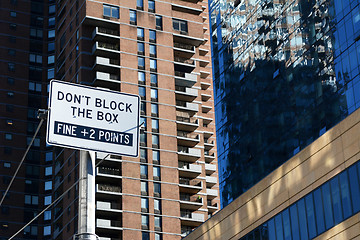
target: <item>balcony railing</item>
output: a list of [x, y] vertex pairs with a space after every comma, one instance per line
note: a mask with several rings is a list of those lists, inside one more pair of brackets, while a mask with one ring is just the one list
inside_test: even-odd
[[184, 194], [180, 194], [180, 200], [185, 201], [198, 203], [202, 203], [202, 197], [197, 195]]
[[120, 35], [118, 30], [109, 29], [101, 27], [98, 27], [98, 32], [101, 33], [112, 35], [118, 36]]
[[186, 138], [197, 139], [199, 138], [199, 135], [195, 134], [192, 134], [187, 132], [181, 131], [177, 131], [177, 136]]
[[99, 227], [122, 227], [121, 221], [106, 219], [96, 219], [96, 226]]
[[121, 193], [121, 188], [120, 186], [116, 186], [108, 184], [97, 184], [98, 188], [98, 190], [103, 191], [112, 192]]
[[121, 170], [117, 168], [103, 167], [98, 167], [98, 172], [104, 174], [114, 175], [121, 176]]
[[100, 42], [98, 42], [98, 47], [102, 48], [106, 48], [107, 49], [119, 51], [120, 49], [120, 48], [119, 44], [115, 44]]
[[188, 50], [194, 51], [194, 46], [187, 44], [176, 42], [174, 42], [174, 47], [183, 49]]
[[201, 181], [196, 179], [180, 178], [179, 179], [179, 184], [191, 186], [197, 187], [201, 187]]
[[176, 62], [192, 65], [194, 65], [194, 60], [190, 59], [183, 58], [179, 57], [174, 57], [174, 61]]
[[99, 209], [105, 209], [112, 210], [110, 209], [117, 210], [121, 210], [121, 204], [119, 204], [115, 202], [110, 202], [100, 201], [96, 201], [96, 208]]

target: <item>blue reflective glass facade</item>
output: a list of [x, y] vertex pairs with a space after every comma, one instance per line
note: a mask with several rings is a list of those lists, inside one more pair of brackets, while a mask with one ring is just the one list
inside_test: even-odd
[[313, 239], [339, 223], [359, 212], [360, 204], [360, 197], [359, 195], [360, 187], [359, 183], [360, 179], [360, 161], [353, 165], [293, 204], [275, 216], [240, 239], [241, 240], [301, 240]]
[[[236, 0], [210, 0], [211, 33], [218, 157], [222, 208], [291, 157], [304, 148], [360, 106], [360, 78], [359, 74], [360, 50], [360, 0]], [[334, 208], [333, 221], [338, 221], [341, 217], [337, 208]], [[342, 187], [330, 190], [338, 196], [335, 201], [341, 201], [339, 193]], [[309, 217], [308, 221], [317, 221], [313, 217]], [[314, 233], [313, 229], [309, 229], [309, 234]], [[308, 212], [300, 213], [307, 217]]]

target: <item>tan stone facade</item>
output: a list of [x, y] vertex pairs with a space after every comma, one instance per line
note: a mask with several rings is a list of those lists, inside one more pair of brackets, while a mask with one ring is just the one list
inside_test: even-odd
[[[360, 157], [360, 111], [358, 110], [328, 131], [306, 148], [293, 157], [249, 190], [219, 212], [213, 217], [198, 228], [185, 238], [186, 240], [199, 239], [239, 239], [277, 214], [320, 186], [324, 183], [350, 166], [358, 161]], [[316, 239], [360, 239], [360, 214], [358, 213], [331, 228], [317, 237]]]

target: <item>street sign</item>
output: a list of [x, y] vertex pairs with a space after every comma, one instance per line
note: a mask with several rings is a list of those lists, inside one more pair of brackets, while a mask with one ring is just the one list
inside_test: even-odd
[[139, 96], [81, 85], [55, 80], [50, 81], [49, 110], [47, 125], [47, 143], [51, 145], [86, 150], [90, 150], [135, 157], [139, 156], [139, 110], [140, 100]]

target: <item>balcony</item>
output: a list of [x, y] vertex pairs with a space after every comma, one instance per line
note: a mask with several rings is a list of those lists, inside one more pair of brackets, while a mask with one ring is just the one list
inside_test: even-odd
[[218, 203], [213, 203], [211, 202], [213, 201], [209, 200], [208, 199], [207, 204], [208, 211], [212, 213], [218, 210]]
[[176, 57], [175, 55], [174, 60], [174, 64], [176, 65], [180, 65], [181, 68], [186, 69], [191, 71], [192, 70], [196, 67], [195, 60], [181, 57]]
[[197, 134], [181, 131], [179, 131], [177, 132], [177, 136], [178, 144], [180, 145], [189, 147], [193, 147], [200, 142], [199, 137], [199, 135]]
[[174, 42], [174, 56], [179, 57], [185, 57], [189, 58], [193, 56], [195, 53], [195, 47], [192, 45], [176, 42]]
[[118, 44], [107, 43], [103, 42], [99, 42], [97, 41], [93, 46], [92, 50], [92, 54], [96, 55], [100, 55], [108, 57], [118, 57], [120, 53], [120, 45]]
[[121, 212], [121, 204], [115, 203], [117, 202], [100, 201], [96, 201], [96, 210], [99, 211], [108, 211]]
[[196, 89], [190, 88], [183, 86], [177, 86], [176, 84], [175, 89], [176, 98], [177, 100], [188, 101], [193, 101], [198, 95], [198, 90]]
[[198, 122], [199, 121], [195, 118], [186, 117], [176, 116], [177, 129], [180, 130], [189, 131], [193, 131], [199, 126]]
[[203, 38], [199, 38], [188, 35], [181, 34], [177, 33], [173, 33], [173, 39], [175, 42], [179, 42], [191, 45], [197, 46], [201, 45], [204, 41], [204, 39]]
[[216, 164], [211, 164], [205, 163], [205, 168], [206, 174], [210, 174], [209, 175], [215, 172], [216, 172], [217, 166], [216, 168]]
[[215, 158], [215, 154], [213, 153], [209, 153], [209, 151], [205, 150], [204, 152], [205, 162], [209, 163], [213, 161]]
[[213, 186], [217, 184], [217, 177], [206, 176], [206, 186], [207, 188], [211, 188]]
[[201, 59], [197, 59], [199, 62], [200, 67], [205, 67], [211, 62], [209, 60]]
[[212, 108], [211, 106], [203, 105], [201, 105], [202, 109], [203, 114], [204, 113], [208, 113]]
[[96, 184], [96, 193], [101, 193], [117, 195], [121, 195], [122, 193], [121, 191], [121, 187], [119, 186], [108, 184]]
[[97, 218], [96, 221], [96, 228], [103, 228], [115, 230], [122, 230], [122, 226], [121, 221], [116, 220], [104, 219]]
[[209, 51], [208, 49], [203, 48], [199, 48], [199, 54], [202, 56], [206, 55]]
[[201, 70], [200, 71], [200, 76], [201, 78], [205, 78], [210, 75], [210, 72], [209, 71]]
[[199, 15], [199, 13], [200, 15], [203, 11], [204, 10], [197, 5], [193, 5], [193, 7], [187, 6], [184, 4], [179, 5], [179, 4], [172, 3], [172, 10], [187, 13]]
[[195, 74], [178, 71], [175, 71], [175, 85], [180, 86], [190, 87], [194, 85], [197, 81], [197, 75]]
[[181, 209], [185, 209], [196, 210], [203, 206], [203, 199], [202, 197], [198, 195], [194, 195], [186, 194], [181, 193], [180, 196], [180, 205]]
[[[208, 89], [211, 85], [211, 83], [205, 82], [200, 82], [201, 86], [201, 89], [204, 90]], [[210, 79], [209, 81], [211, 81]]]
[[105, 72], [118, 73], [120, 68], [120, 62], [118, 59], [108, 58], [96, 56], [94, 65], [93, 66], [93, 70], [95, 70]]
[[213, 140], [210, 140], [206, 138], [204, 138], [204, 144], [205, 150], [211, 150], [215, 145]]
[[198, 104], [188, 102], [177, 100], [176, 101], [176, 108], [182, 110], [196, 112], [198, 112], [199, 108]]
[[202, 183], [200, 180], [196, 179], [192, 179], [180, 177], [179, 180], [179, 186], [180, 192], [184, 193], [188, 193], [195, 194], [202, 190]]
[[187, 162], [183, 162], [179, 161], [178, 164], [179, 176], [184, 177], [190, 178], [194, 178], [201, 174], [202, 170], [201, 165], [191, 164]]
[[193, 162], [194, 162], [201, 157], [201, 149], [191, 148], [182, 146], [178, 146], [178, 160], [182, 161]]
[[96, 71], [96, 76], [93, 82], [93, 86], [101, 87], [110, 89], [114, 89], [119, 88], [120, 84], [120, 76], [117, 74], [113, 74], [104, 72]]
[[213, 199], [217, 197], [218, 195], [218, 190], [214, 189], [208, 189], [207, 187], [206, 192], [208, 200], [209, 199]]
[[201, 93], [201, 97], [202, 101], [208, 101], [212, 96], [209, 94]]
[[109, 167], [105, 167], [101, 166], [96, 168], [96, 174], [97, 176], [108, 177], [121, 178], [121, 170], [118, 168]]
[[120, 38], [120, 34], [118, 30], [101, 27], [95, 27], [95, 28], [92, 34], [92, 39], [96, 41], [108, 42], [112, 41], [115, 42], [119, 42]]
[[196, 213], [188, 211], [185, 211], [181, 210], [180, 213], [181, 224], [184, 225], [195, 227], [199, 226], [200, 224], [204, 222], [205, 218], [204, 219], [204, 214]]
[[209, 137], [213, 136], [214, 132], [206, 130], [204, 131], [203, 132], [205, 138], [211, 138]]

